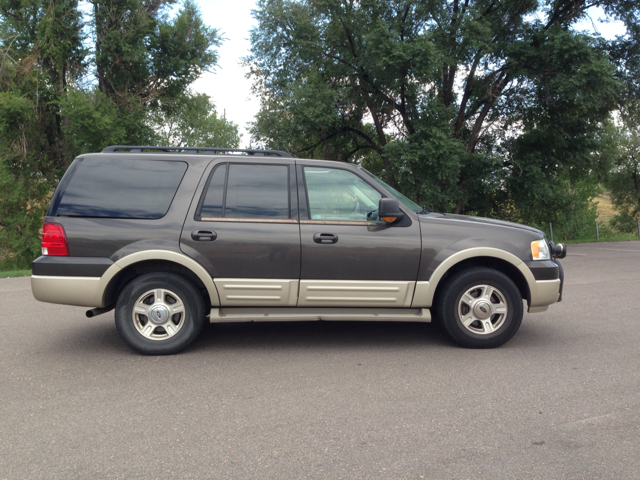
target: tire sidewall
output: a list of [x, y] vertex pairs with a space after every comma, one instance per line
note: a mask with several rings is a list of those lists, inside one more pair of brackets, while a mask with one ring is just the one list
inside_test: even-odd
[[[204, 303], [199, 292], [190, 281], [178, 275], [161, 272], [142, 275], [137, 277], [126, 286], [118, 297], [115, 310], [115, 321], [118, 332], [127, 345], [139, 353], [150, 355], [161, 355], [177, 353], [181, 351], [194, 341], [202, 329], [204, 317]], [[135, 327], [132, 316], [132, 312], [135, 304], [141, 295], [155, 288], [164, 288], [173, 292], [181, 299], [185, 306], [183, 325], [175, 335], [165, 340], [152, 340], [144, 337]]]
[[[518, 289], [511, 279], [499, 271], [484, 268], [460, 272], [450, 279], [445, 287], [439, 315], [441, 321], [450, 336], [458, 343], [469, 348], [495, 348], [505, 343], [514, 336], [520, 326], [523, 314], [522, 297]], [[464, 293], [471, 288], [481, 284], [485, 284], [495, 287], [504, 295], [508, 310], [505, 321], [499, 329], [489, 334], [477, 334], [466, 329], [460, 320], [458, 310], [458, 304]]]

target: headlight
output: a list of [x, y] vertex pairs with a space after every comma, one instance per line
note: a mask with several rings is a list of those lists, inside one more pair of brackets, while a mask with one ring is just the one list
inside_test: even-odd
[[546, 240], [539, 240], [531, 242], [531, 248], [532, 256], [533, 260], [550, 260], [550, 254], [548, 246]]

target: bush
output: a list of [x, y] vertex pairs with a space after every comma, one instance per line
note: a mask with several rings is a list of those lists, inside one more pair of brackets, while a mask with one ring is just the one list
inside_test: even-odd
[[41, 238], [39, 234], [48, 205], [51, 190], [51, 186], [45, 180], [17, 179], [4, 168], [4, 164], [0, 162], [0, 189], [3, 193], [0, 199], [0, 264], [2, 269], [16, 269], [29, 268], [31, 263], [40, 253]]
[[637, 219], [635, 218], [626, 211], [624, 211], [611, 218], [610, 223], [613, 228], [617, 231], [621, 233], [637, 233], [638, 227]]

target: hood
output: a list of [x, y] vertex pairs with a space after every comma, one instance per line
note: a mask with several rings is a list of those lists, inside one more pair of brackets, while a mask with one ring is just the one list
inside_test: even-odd
[[494, 219], [464, 215], [450, 214], [430, 213], [425, 215], [419, 215], [422, 217], [445, 219], [449, 219], [459, 221], [471, 222], [485, 224], [514, 228], [527, 231], [544, 237], [544, 233], [540, 230], [536, 228], [512, 222]]

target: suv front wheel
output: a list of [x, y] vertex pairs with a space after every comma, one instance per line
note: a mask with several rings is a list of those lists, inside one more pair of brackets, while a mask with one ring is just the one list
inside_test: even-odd
[[169, 272], [155, 272], [137, 277], [126, 286], [118, 297], [115, 312], [115, 322], [119, 334], [130, 347], [140, 353], [148, 355], [161, 355], [178, 353], [192, 343], [202, 330], [205, 320], [205, 307], [203, 298], [197, 288], [184, 277]]
[[452, 339], [461, 345], [470, 348], [492, 348], [500, 346], [513, 337], [519, 328], [523, 317], [523, 306], [522, 297], [518, 288], [510, 278], [501, 272], [488, 268], [481, 267], [461, 271], [451, 276], [445, 283], [437, 305], [437, 314], [440, 321]]

